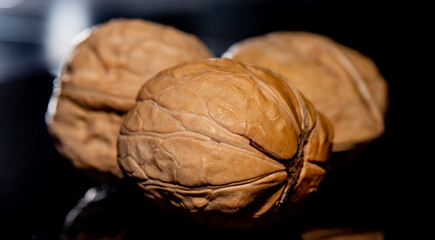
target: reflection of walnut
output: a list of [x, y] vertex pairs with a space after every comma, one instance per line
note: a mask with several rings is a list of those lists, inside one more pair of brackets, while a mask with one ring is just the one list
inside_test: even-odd
[[385, 238], [384, 233], [380, 230], [369, 230], [363, 231], [359, 230], [355, 230], [351, 228], [339, 227], [333, 228], [317, 228], [311, 229], [302, 233], [301, 234], [301, 240], [384, 240]]
[[211, 57], [210, 53], [204, 44], [194, 36], [182, 32], [174, 28], [150, 22], [139, 20], [120, 20], [111, 21], [93, 28], [89, 36], [74, 48], [57, 81], [47, 114], [47, 121], [50, 133], [58, 140], [57, 148], [62, 153], [78, 168], [96, 173], [101, 177], [117, 176], [122, 178], [122, 173], [117, 165], [116, 156], [116, 143], [123, 114], [134, 105], [137, 93], [143, 83], [161, 70], [186, 61]]
[[384, 116], [387, 105], [387, 85], [374, 64], [370, 59], [351, 49], [336, 43], [330, 39], [316, 34], [297, 32], [275, 32], [267, 35], [248, 39], [236, 44], [222, 56], [232, 58], [247, 63], [269, 68], [294, 83], [298, 88], [313, 104], [318, 110], [326, 115], [334, 127], [335, 133], [333, 150], [338, 152], [351, 149], [360, 144], [366, 143], [380, 136], [384, 130]]
[[162, 206], [180, 210], [195, 220], [210, 225], [224, 227], [232, 226], [246, 227], [263, 223], [289, 211], [294, 211], [293, 207], [308, 194], [316, 190], [325, 172], [321, 165], [327, 161], [332, 140], [332, 127], [293, 86], [267, 70], [241, 64], [228, 59], [211, 59], [186, 63], [163, 71], [147, 82], [139, 92], [137, 104], [128, 112], [122, 124], [118, 148], [120, 167], [139, 184], [146, 196]]

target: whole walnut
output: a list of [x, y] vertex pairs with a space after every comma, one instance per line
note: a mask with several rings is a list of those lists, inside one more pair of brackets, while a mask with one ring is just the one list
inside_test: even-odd
[[312, 104], [303, 97], [294, 86], [269, 70], [244, 64], [228, 59], [209, 59], [185, 63], [161, 72], [145, 84], [139, 92], [136, 105], [130, 110], [123, 121], [118, 145], [119, 163], [126, 174], [136, 182], [147, 198], [164, 207], [176, 209], [196, 221], [219, 228], [232, 227], [242, 228], [271, 223], [294, 211], [295, 207], [310, 193], [316, 191], [325, 171], [322, 166], [328, 159], [333, 136], [333, 130], [327, 119], [313, 108]]
[[172, 27], [137, 19], [130, 20], [124, 19], [116, 19], [92, 28], [88, 36], [74, 47], [67, 59], [56, 82], [46, 115], [46, 120], [49, 131], [57, 141], [56, 147], [65, 156], [72, 161], [75, 167], [90, 173], [100, 181], [109, 181], [124, 177], [117, 163], [116, 142], [118, 137], [123, 114], [133, 106], [140, 87], [150, 78], [161, 70], [189, 60], [208, 58], [212, 56], [208, 49], [197, 37], [180, 31]]
[[289, 80], [312, 102], [316, 109], [325, 114], [332, 123], [335, 133], [333, 148], [333, 152], [341, 152], [354, 149], [364, 145], [379, 137], [384, 131], [384, 118], [388, 102], [387, 85], [374, 63], [368, 58], [354, 50], [340, 44], [327, 37], [307, 32], [275, 32], [264, 35], [247, 39], [233, 45], [223, 56], [247, 63], [269, 68]]

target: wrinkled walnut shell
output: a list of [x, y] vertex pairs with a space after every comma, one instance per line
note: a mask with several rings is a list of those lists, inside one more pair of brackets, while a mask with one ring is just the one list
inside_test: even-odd
[[56, 148], [65, 156], [72, 161], [75, 167], [91, 173], [100, 180], [105, 181], [113, 177], [122, 178], [123, 174], [119, 168], [116, 157], [116, 145], [123, 114], [133, 106], [140, 87], [150, 78], [161, 70], [186, 61], [211, 57], [210, 53], [205, 45], [195, 36], [182, 32], [174, 28], [143, 20], [136, 20], [116, 19], [92, 28], [88, 36], [74, 47], [56, 81], [46, 118], [49, 131], [57, 140]]
[[387, 95], [387, 84], [372, 61], [354, 50], [339, 44], [328, 38], [317, 34], [302, 32], [275, 32], [266, 35], [247, 39], [233, 45], [223, 56], [247, 63], [269, 68], [289, 80], [312, 102], [316, 109], [325, 114], [333, 125], [335, 133], [333, 148], [334, 153], [350, 150], [358, 146], [363, 145], [379, 137], [384, 131], [384, 118], [388, 102]]
[[310, 193], [316, 190], [325, 172], [321, 166], [328, 160], [333, 134], [332, 127], [324, 116], [316, 111], [291, 83], [285, 81], [270, 71], [256, 67], [247, 65], [228, 59], [211, 59], [182, 64], [163, 71], [147, 82], [139, 92], [137, 104], [129, 111], [122, 124], [118, 147], [119, 163], [126, 175], [134, 179], [146, 197], [164, 207], [177, 209], [198, 222], [217, 227], [248, 227], [267, 223], [274, 219], [291, 211], [293, 207]]

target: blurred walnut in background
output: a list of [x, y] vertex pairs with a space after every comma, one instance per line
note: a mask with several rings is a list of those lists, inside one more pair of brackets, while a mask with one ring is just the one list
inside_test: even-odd
[[92, 174], [100, 180], [105, 181], [115, 176], [122, 179], [122, 173], [118, 166], [116, 158], [116, 145], [123, 114], [133, 106], [140, 87], [150, 78], [161, 70], [189, 60], [208, 58], [211, 54], [205, 45], [196, 37], [173, 28], [148, 21], [117, 19], [92, 28], [88, 36], [82, 41], [76, 45], [67, 59], [56, 82], [47, 112], [46, 119], [49, 131], [57, 140], [56, 148], [65, 156], [73, 162], [74, 166]]
[[281, 216], [293, 213], [299, 202], [316, 190], [325, 173], [323, 166], [328, 159], [333, 136], [333, 130], [327, 119], [315, 110], [309, 101], [304, 98], [294, 86], [269, 70], [247, 65], [228, 59], [210, 59], [185, 63], [163, 71], [147, 82], [139, 92], [137, 103], [128, 113], [123, 121], [118, 149], [120, 167], [141, 187], [145, 196], [161, 206], [180, 211], [196, 221], [216, 227], [249, 227], [273, 222]]
[[290, 81], [312, 102], [316, 109], [325, 114], [333, 125], [335, 133], [333, 148], [334, 153], [353, 149], [359, 145], [363, 145], [379, 137], [384, 131], [384, 116], [386, 111], [388, 99], [387, 92], [387, 84], [372, 61], [354, 50], [339, 44], [328, 38], [320, 35], [302, 32], [275, 32], [266, 35], [252, 38], [237, 43], [230, 48], [223, 56], [241, 61], [245, 63], [252, 64], [268, 68], [283, 76]]

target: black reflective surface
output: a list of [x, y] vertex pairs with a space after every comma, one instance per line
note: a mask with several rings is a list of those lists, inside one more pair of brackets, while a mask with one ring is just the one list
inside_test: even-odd
[[[328, 173], [319, 191], [310, 201], [301, 220], [289, 219], [273, 227], [236, 231], [221, 231], [201, 226], [183, 218], [139, 202], [138, 197], [124, 189], [114, 191], [107, 200], [93, 206], [87, 218], [82, 216], [85, 222], [64, 230], [64, 223], [68, 212], [75, 207], [88, 189], [100, 186], [97, 182], [74, 169], [69, 162], [57, 153], [45, 128], [44, 115], [50, 94], [54, 76], [44, 58], [44, 25], [49, 21], [47, 10], [55, 1], [22, 1], [20, 8], [0, 9], [0, 101], [0, 239], [56, 239], [67, 234], [74, 236], [76, 229], [84, 229], [96, 238], [106, 234], [130, 234], [130, 239], [140, 239], [149, 232], [168, 237], [188, 236], [192, 238], [240, 236], [251, 237], [278, 238], [283, 232], [297, 239], [297, 230], [320, 226], [328, 227], [347, 226], [359, 229], [379, 229], [383, 231], [387, 239], [401, 239], [405, 233], [417, 233], [409, 227], [418, 220], [414, 214], [420, 202], [420, 192], [416, 191], [415, 161], [420, 160], [411, 149], [416, 149], [416, 129], [419, 123], [414, 113], [418, 111], [411, 99], [421, 94], [408, 84], [412, 81], [417, 84], [423, 80], [416, 78], [412, 55], [418, 47], [413, 36], [419, 22], [409, 15], [416, 11], [412, 6], [365, 1], [297, 1], [184, 1], [110, 1], [89, 1], [90, 25], [106, 21], [115, 17], [137, 17], [172, 25], [182, 30], [199, 35], [218, 57], [232, 44], [247, 37], [258, 35], [277, 30], [303, 30], [323, 34], [359, 51], [373, 59], [388, 82], [390, 90], [390, 106], [386, 122], [386, 133], [374, 142], [358, 157]], [[23, 34], [10, 32], [14, 29], [25, 32], [28, 27], [39, 30], [34, 34]], [[18, 23], [24, 26], [10, 29], [9, 24]], [[15, 17], [25, 19], [24, 23], [17, 21]]]

